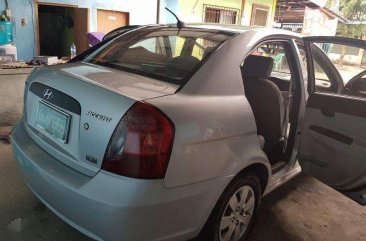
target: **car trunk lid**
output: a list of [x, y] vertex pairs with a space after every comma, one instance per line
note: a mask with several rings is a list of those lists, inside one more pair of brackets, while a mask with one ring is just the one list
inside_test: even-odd
[[[37, 143], [50, 154], [63, 163], [89, 176], [95, 175], [100, 169], [107, 146], [116, 126], [127, 111], [135, 102], [167, 95], [173, 94], [177, 91], [178, 86], [137, 75], [81, 63], [77, 63], [36, 69], [28, 79], [28, 90], [26, 94], [25, 117], [26, 129], [33, 139]], [[63, 140], [63, 133], [67, 133]], [[50, 91], [52, 96], [50, 99]]]

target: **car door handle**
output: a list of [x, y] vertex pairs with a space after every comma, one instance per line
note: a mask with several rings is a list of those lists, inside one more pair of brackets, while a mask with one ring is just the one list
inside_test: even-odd
[[323, 115], [329, 117], [335, 117], [335, 111], [334, 111], [327, 109], [322, 109], [320, 110]]

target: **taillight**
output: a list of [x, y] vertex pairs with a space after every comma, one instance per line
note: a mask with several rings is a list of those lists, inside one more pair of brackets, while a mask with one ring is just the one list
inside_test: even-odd
[[155, 179], [164, 178], [170, 157], [174, 135], [174, 126], [170, 119], [165, 114], [155, 107], [145, 103], [137, 102], [128, 110], [121, 120], [114, 132], [109, 143], [102, 165], [102, 169], [117, 174], [134, 178], [151, 179]]

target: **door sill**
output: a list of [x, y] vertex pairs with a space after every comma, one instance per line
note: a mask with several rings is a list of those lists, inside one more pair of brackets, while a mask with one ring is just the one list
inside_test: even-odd
[[280, 171], [280, 169], [281, 171], [283, 167], [287, 165], [286, 164], [285, 162], [279, 162], [273, 165], [272, 166], [272, 175]]

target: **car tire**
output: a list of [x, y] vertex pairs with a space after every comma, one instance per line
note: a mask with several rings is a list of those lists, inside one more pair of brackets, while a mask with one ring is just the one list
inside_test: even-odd
[[[196, 240], [199, 241], [224, 241], [228, 240], [233, 241], [245, 241], [252, 227], [258, 211], [261, 199], [261, 187], [259, 179], [254, 173], [249, 172], [235, 178], [228, 186], [223, 193], [218, 201], [207, 222], [200, 235]], [[232, 237], [227, 237], [228, 234]]]

